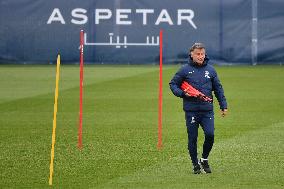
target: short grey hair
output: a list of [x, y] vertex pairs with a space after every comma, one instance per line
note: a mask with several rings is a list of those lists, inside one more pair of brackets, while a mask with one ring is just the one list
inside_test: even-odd
[[200, 42], [196, 43], [198, 42], [194, 43], [190, 49], [189, 48], [189, 53], [190, 53], [196, 49], [205, 49], [205, 47], [203, 43], [198, 43]]

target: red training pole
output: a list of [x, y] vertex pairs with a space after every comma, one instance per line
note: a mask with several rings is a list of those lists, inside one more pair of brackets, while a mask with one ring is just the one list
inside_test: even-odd
[[83, 145], [82, 144], [82, 132], [83, 110], [83, 64], [84, 64], [83, 60], [83, 56], [84, 38], [84, 32], [82, 29], [80, 32], [80, 102], [79, 119], [78, 136], [78, 148], [81, 149], [82, 149]]
[[162, 78], [162, 64], [163, 66], [162, 60], [163, 56], [162, 52], [163, 44], [163, 30], [160, 30], [159, 38], [160, 50], [160, 57], [159, 74], [159, 102], [158, 119], [158, 139], [157, 148], [160, 149], [162, 148], [162, 87], [163, 83]]

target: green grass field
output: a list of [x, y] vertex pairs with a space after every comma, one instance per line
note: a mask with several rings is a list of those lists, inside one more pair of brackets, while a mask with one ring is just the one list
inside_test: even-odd
[[[53, 188], [191, 188], [242, 189], [247, 188], [264, 189], [284, 188], [284, 68], [280, 66], [264, 66], [216, 67], [224, 87], [229, 106], [229, 115], [222, 119], [215, 103], [215, 143], [210, 158], [213, 174], [192, 175], [192, 169], [187, 150], [187, 137], [181, 99], [174, 97], [169, 89], [168, 82], [180, 66], [164, 66], [163, 105], [163, 150], [157, 150], [158, 100], [158, 78], [159, 71], [157, 66], [86, 66], [84, 71], [83, 134], [83, 148], [81, 152], [77, 148], [77, 133], [79, 109], [79, 66], [61, 66], [57, 122], [53, 184]], [[2, 66], [0, 68], [0, 136], [1, 140], [0, 171], [1, 177], [0, 188], [50, 188], [48, 184], [55, 84], [55, 73], [56, 69], [54, 65], [44, 66]], [[199, 141], [199, 153], [203, 142], [203, 134], [200, 128]]]

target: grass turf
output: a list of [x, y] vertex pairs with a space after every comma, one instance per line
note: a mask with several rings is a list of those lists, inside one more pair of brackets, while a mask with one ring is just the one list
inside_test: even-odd
[[[179, 67], [175, 66], [164, 66], [163, 103], [163, 149], [159, 152], [156, 147], [157, 142], [158, 106], [158, 66], [86, 66], [84, 76], [83, 151], [78, 151], [77, 146], [77, 136], [79, 101], [79, 66], [62, 66], [59, 87], [59, 94], [53, 184], [54, 188], [235, 188], [284, 188], [284, 146], [283, 142], [284, 134], [283, 128], [284, 124], [284, 84], [283, 68], [278, 66], [230, 67], [216, 67], [224, 87], [229, 106], [229, 115], [225, 118], [220, 117], [218, 107], [215, 103], [215, 129], [216, 139], [210, 158], [213, 173], [209, 175], [193, 175], [187, 149], [187, 138], [184, 117], [181, 100], [172, 95], [168, 87], [168, 82]], [[1, 153], [0, 158], [1, 188], [49, 188], [48, 184], [52, 126], [55, 82], [55, 66], [2, 66], [0, 68], [0, 127]], [[199, 140], [199, 153], [202, 147], [203, 135], [200, 129]]]

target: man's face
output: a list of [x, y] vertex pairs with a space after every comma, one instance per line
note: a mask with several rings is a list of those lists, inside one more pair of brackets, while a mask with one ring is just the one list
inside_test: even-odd
[[205, 57], [205, 49], [195, 49], [191, 52], [191, 56], [193, 60], [193, 62], [197, 63], [198, 65], [202, 65], [204, 61]]

